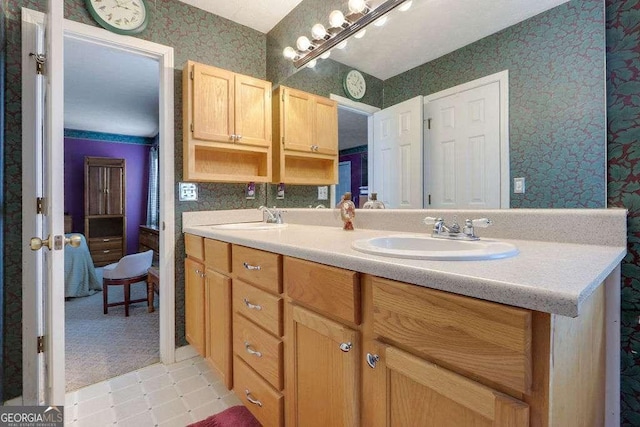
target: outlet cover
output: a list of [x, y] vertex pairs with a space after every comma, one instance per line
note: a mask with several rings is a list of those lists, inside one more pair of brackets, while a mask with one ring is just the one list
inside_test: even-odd
[[518, 178], [514, 178], [514, 193], [517, 194], [524, 194], [525, 192], [525, 179], [524, 177], [520, 177]]
[[318, 189], [318, 200], [328, 200], [328, 187], [326, 186], [319, 186]]
[[198, 201], [198, 189], [197, 184], [193, 183], [185, 182], [179, 182], [179, 201]]

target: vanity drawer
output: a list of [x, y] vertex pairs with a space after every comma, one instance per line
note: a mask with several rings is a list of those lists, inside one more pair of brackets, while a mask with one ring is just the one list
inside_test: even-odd
[[201, 261], [204, 261], [204, 254], [203, 237], [190, 234], [185, 234], [184, 237], [185, 245], [185, 249], [186, 255]]
[[234, 358], [234, 391], [243, 403], [263, 426], [283, 426], [283, 410], [284, 402], [283, 395], [279, 392], [275, 390], [262, 378], [256, 373], [241, 359], [237, 355]]
[[339, 318], [358, 325], [361, 321], [360, 298], [360, 284], [358, 273], [338, 268], [294, 258], [285, 257], [283, 266], [286, 292], [289, 297], [317, 311], [335, 316]]
[[216, 240], [208, 239], [204, 239], [204, 245], [205, 263], [207, 267], [224, 274], [229, 274], [231, 271], [231, 245], [232, 244]]
[[252, 286], [237, 279], [233, 281], [233, 311], [241, 314], [275, 335], [282, 336], [282, 298], [273, 295]]
[[236, 245], [232, 246], [232, 271], [236, 277], [245, 281], [272, 292], [278, 294], [282, 292], [282, 260], [281, 255]]
[[283, 355], [283, 344], [281, 340], [274, 337], [240, 315], [235, 313], [233, 317], [233, 349], [235, 354], [241, 358], [273, 386], [278, 390], [282, 390], [283, 386], [283, 375], [282, 371]]
[[532, 315], [531, 311], [421, 287], [373, 277], [372, 284], [373, 327], [375, 334], [388, 339], [420, 354], [444, 366], [474, 378], [485, 379], [523, 393], [530, 393], [532, 369], [531, 365]]

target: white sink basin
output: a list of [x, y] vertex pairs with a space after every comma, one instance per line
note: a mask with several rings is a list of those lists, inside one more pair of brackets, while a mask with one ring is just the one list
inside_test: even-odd
[[212, 229], [223, 230], [266, 230], [281, 229], [287, 227], [287, 223], [281, 224], [261, 222], [249, 222], [247, 223], [235, 223], [223, 224], [211, 226]]
[[352, 243], [352, 248], [361, 252], [382, 256], [411, 259], [434, 260], [483, 260], [505, 258], [513, 256], [518, 254], [518, 250], [514, 245], [504, 242], [483, 239], [475, 241], [456, 240], [433, 238], [426, 235], [396, 235], [383, 237], [358, 240]]

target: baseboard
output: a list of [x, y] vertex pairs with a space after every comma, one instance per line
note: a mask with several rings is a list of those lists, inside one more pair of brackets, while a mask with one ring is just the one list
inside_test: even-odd
[[176, 348], [175, 353], [175, 361], [178, 362], [189, 359], [195, 357], [199, 355], [197, 351], [190, 345], [187, 345], [182, 347]]
[[22, 406], [23, 404], [22, 396], [18, 396], [18, 397], [8, 400], [3, 403], [3, 406]]

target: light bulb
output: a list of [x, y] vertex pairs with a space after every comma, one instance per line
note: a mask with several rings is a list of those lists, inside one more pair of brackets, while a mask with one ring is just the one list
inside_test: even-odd
[[401, 5], [398, 9], [403, 12], [409, 10], [412, 5], [412, 0], [409, 0]]
[[329, 22], [332, 28], [337, 28], [342, 26], [345, 21], [345, 18], [342, 12], [338, 10], [335, 10], [330, 13], [329, 20]]
[[321, 55], [320, 56], [321, 59], [325, 59], [329, 58], [329, 57], [331, 53], [331, 51], [327, 51], [325, 52]]
[[295, 58], [296, 54], [296, 52], [292, 47], [288, 46], [283, 50], [283, 54], [285, 58], [293, 60]]
[[344, 40], [344, 41], [340, 43], [336, 46], [335, 45], [336, 49], [344, 49], [347, 45], [347, 40]]
[[311, 32], [314, 39], [319, 40], [324, 39], [324, 38], [327, 33], [325, 27], [321, 24], [318, 23], [313, 26]]
[[314, 68], [316, 66], [317, 62], [317, 61], [318, 60], [315, 59], [311, 60], [311, 61], [307, 63], [307, 67], [310, 68]]
[[305, 36], [300, 36], [297, 40], [296, 45], [299, 51], [306, 51], [311, 45], [311, 43], [309, 39]]
[[366, 29], [362, 29], [353, 36], [358, 39], [363, 38], [366, 33]]
[[387, 20], [387, 16], [385, 15], [379, 18], [375, 21], [374, 20], [374, 25], [379, 27], [383, 26], [386, 22]]
[[358, 13], [362, 13], [366, 8], [366, 1], [364, 0], [349, 0], [348, 5], [350, 12], [355, 14]]

